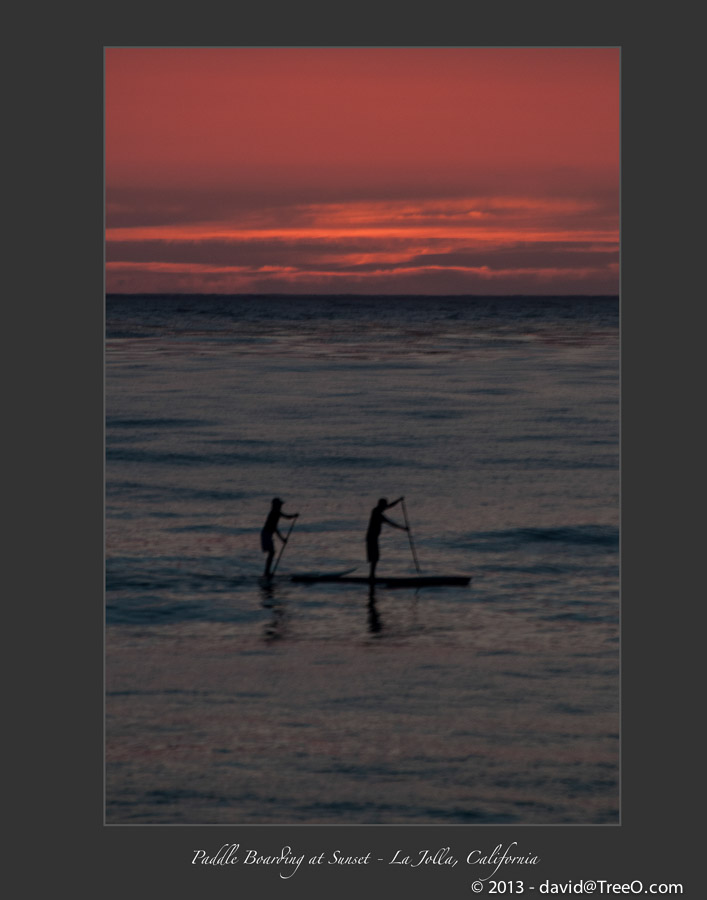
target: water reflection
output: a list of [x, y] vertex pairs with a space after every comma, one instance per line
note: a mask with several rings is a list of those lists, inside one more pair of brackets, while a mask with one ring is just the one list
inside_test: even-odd
[[282, 639], [286, 634], [286, 608], [284, 602], [276, 597], [274, 586], [272, 581], [263, 581], [261, 584], [261, 604], [264, 609], [270, 610], [272, 614], [270, 620], [265, 623], [264, 627], [263, 638], [265, 642], [270, 643]]
[[[368, 597], [365, 602], [367, 630], [369, 634], [378, 638], [383, 636], [383, 632], [392, 637], [398, 635], [415, 633], [423, 630], [419, 617], [419, 592], [415, 590], [410, 601], [405, 603], [403, 609], [396, 607], [388, 611], [393, 615], [393, 628], [390, 632], [390, 621], [386, 624], [380, 614], [375, 585], [368, 585]], [[293, 635], [290, 629], [290, 612], [285, 598], [278, 595], [278, 588], [272, 580], [262, 580], [259, 588], [261, 608], [270, 612], [269, 618], [264, 622], [262, 636], [264, 642], [271, 643], [285, 638], [292, 639]], [[305, 626], [305, 621], [296, 613], [297, 633]]]
[[369, 588], [368, 611], [368, 626], [371, 633], [374, 634], [378, 633], [382, 630], [383, 625], [377, 610], [375, 600], [375, 588], [372, 583]]

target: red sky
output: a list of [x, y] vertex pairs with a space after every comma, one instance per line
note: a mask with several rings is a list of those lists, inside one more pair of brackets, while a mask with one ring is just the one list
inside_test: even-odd
[[109, 292], [303, 293], [571, 294], [618, 294], [619, 116], [619, 49], [580, 48], [112, 48], [106, 50], [106, 285]]

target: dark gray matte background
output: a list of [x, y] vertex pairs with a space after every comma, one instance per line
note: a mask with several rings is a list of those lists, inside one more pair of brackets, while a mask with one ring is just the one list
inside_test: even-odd
[[[291, 880], [281, 880], [274, 868], [191, 866], [192, 851], [233, 842], [272, 855], [287, 845], [308, 856], [334, 850], [377, 857], [449, 846], [456, 857], [516, 842], [514, 853], [538, 855], [538, 865], [505, 867], [498, 875], [528, 884], [585, 879], [684, 883], [686, 896], [699, 896], [696, 836], [691, 824], [705, 798], [698, 793], [696, 719], [703, 701], [688, 662], [697, 657], [695, 608], [704, 586], [692, 580], [684, 562], [697, 545], [683, 523], [694, 494], [687, 467], [677, 471], [677, 451], [697, 399], [689, 345], [698, 296], [689, 276], [687, 200], [689, 129], [697, 104], [689, 83], [691, 53], [685, 43], [698, 24], [608, 5], [529, 3], [482, 8], [467, 4], [345, 10], [329, 5], [322, 16], [297, 4], [206, 13], [203, 4], [180, 12], [166, 6], [112, 7], [70, 24], [59, 12], [36, 23], [51, 46], [37, 45], [32, 65], [24, 57], [23, 88], [36, 95], [40, 117], [25, 115], [18, 136], [31, 174], [18, 185], [37, 215], [26, 220], [30, 244], [16, 303], [26, 299], [30, 351], [39, 371], [18, 354], [16, 387], [35, 393], [26, 440], [18, 526], [29, 540], [22, 590], [8, 599], [27, 600], [28, 622], [8, 643], [17, 643], [19, 683], [39, 677], [37, 698], [27, 702], [19, 749], [22, 760], [22, 841], [33, 862], [21, 871], [25, 885], [41, 878], [55, 890], [80, 896], [321, 898], [388, 897], [468, 897], [479, 867], [303, 866]], [[618, 826], [434, 826], [324, 827], [314, 826], [103, 826], [103, 47], [220, 45], [283, 46], [618, 46], [622, 47], [622, 825]], [[37, 487], [45, 507], [31, 501]]]

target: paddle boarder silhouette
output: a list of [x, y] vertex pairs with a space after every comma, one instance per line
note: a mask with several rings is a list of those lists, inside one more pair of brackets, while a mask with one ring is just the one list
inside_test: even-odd
[[378, 503], [371, 512], [368, 528], [366, 535], [367, 558], [370, 565], [369, 581], [373, 582], [375, 578], [375, 570], [380, 557], [378, 541], [383, 523], [407, 532], [408, 528], [389, 519], [384, 514], [384, 510], [391, 508], [405, 499], [401, 497], [390, 503], [384, 498], [379, 499]]
[[270, 577], [270, 569], [275, 551], [273, 537], [276, 533], [284, 545], [288, 539], [282, 535], [278, 529], [279, 518], [294, 519], [298, 517], [300, 513], [287, 514], [282, 511], [283, 501], [277, 497], [272, 500], [271, 508], [265, 523], [261, 531], [261, 547], [262, 551], [268, 553], [265, 566], [264, 577]]

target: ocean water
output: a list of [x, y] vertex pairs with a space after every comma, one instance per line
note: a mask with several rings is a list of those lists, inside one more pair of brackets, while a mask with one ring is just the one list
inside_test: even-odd
[[[613, 298], [283, 297], [108, 297], [106, 305], [106, 822], [113, 823], [546, 824], [619, 822], [619, 309]], [[354, 585], [292, 583], [292, 572], [367, 570], [364, 539], [370, 511], [382, 495], [391, 500], [403, 495], [421, 573], [471, 575], [470, 586], [391, 590]], [[300, 514], [271, 584], [263, 585], [259, 533], [275, 495]], [[412, 574], [416, 571], [407, 534], [384, 527], [378, 574]], [[400, 504], [387, 514], [403, 523]]]

